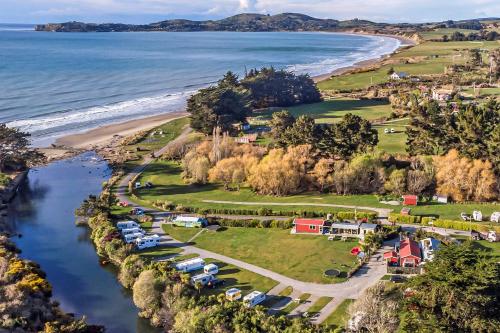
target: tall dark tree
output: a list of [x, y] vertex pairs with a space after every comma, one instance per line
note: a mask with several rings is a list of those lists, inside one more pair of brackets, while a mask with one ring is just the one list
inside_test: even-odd
[[269, 123], [271, 130], [271, 134], [274, 140], [281, 146], [286, 146], [286, 143], [283, 138], [285, 131], [295, 123], [295, 118], [291, 115], [289, 111], [285, 110], [273, 113], [272, 118]]
[[5, 171], [8, 165], [17, 168], [23, 168], [43, 161], [45, 157], [42, 153], [30, 147], [29, 133], [23, 132], [18, 129], [7, 127], [5, 123], [0, 123], [0, 172]]
[[309, 144], [316, 147], [317, 137], [317, 127], [313, 118], [305, 115], [300, 115], [297, 119], [294, 124], [286, 129], [283, 134], [282, 137], [287, 146], [294, 146], [306, 144]]

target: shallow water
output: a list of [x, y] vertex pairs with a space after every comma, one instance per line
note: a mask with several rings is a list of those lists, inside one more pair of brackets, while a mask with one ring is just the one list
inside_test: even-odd
[[11, 207], [11, 218], [15, 228], [23, 237], [13, 239], [22, 251], [21, 256], [39, 263], [53, 287], [53, 298], [60, 302], [63, 310], [80, 316], [85, 315], [90, 323], [105, 325], [108, 333], [133, 332], [147, 333], [156, 332], [147, 322], [137, 316], [138, 311], [133, 303], [129, 292], [120, 286], [112, 267], [100, 265], [94, 248], [88, 237], [88, 228], [75, 226], [74, 210], [90, 194], [100, 193], [101, 184], [109, 178], [111, 172], [106, 163], [91, 152], [74, 158], [58, 162], [30, 171], [27, 180], [21, 188]]

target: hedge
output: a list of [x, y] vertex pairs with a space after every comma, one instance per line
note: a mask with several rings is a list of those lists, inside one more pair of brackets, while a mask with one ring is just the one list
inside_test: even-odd
[[356, 214], [353, 212], [338, 212], [337, 214], [333, 214], [340, 220], [352, 220], [356, 218], [361, 219], [365, 219], [365, 217], [368, 221], [372, 221], [377, 217], [377, 213], [367, 212], [357, 212]]
[[486, 232], [492, 229], [496, 231], [496, 232], [500, 232], [500, 226], [489, 226], [485, 224], [470, 222], [454, 220], [438, 219], [433, 219], [429, 217], [423, 217], [421, 223], [424, 225], [430, 225], [429, 221], [433, 221], [432, 225], [436, 227], [466, 231], [474, 230]]
[[293, 219], [281, 220], [269, 220], [247, 219], [223, 219], [211, 218], [209, 220], [210, 224], [219, 224], [220, 226], [231, 227], [259, 228], [271, 228], [288, 229], [292, 228], [293, 224]]
[[397, 213], [390, 213], [388, 219], [389, 221], [393, 223], [412, 224], [416, 224], [421, 223], [421, 216], [408, 215], [404, 215]]

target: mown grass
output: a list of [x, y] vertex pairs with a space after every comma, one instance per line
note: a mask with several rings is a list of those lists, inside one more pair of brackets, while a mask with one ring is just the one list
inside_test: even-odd
[[143, 257], [143, 258], [152, 260], [153, 259], [160, 258], [177, 254], [182, 252], [182, 249], [176, 247], [162, 246], [160, 247], [150, 248], [142, 250], [137, 250], [136, 253]]
[[[290, 113], [296, 117], [303, 115], [307, 115], [315, 119], [316, 123], [334, 123], [340, 121], [345, 114], [350, 113], [357, 115], [368, 120], [378, 119], [389, 116], [391, 112], [390, 103], [386, 101], [374, 100], [363, 100], [343, 98], [325, 101], [319, 103], [307, 104], [286, 108]], [[273, 113], [280, 110], [274, 109], [261, 112], [254, 118], [257, 121], [266, 121], [271, 119]]]
[[286, 288], [281, 291], [278, 295], [278, 296], [285, 297], [290, 296], [293, 291], [293, 287], [289, 286], [286, 287]]
[[287, 306], [281, 310], [280, 309], [280, 314], [284, 315], [288, 315], [289, 314], [294, 310], [301, 304], [310, 298], [311, 294], [307, 293], [306, 293], [299, 295], [298, 301], [293, 300], [289, 302]]
[[[228, 228], [224, 231], [212, 232], [206, 232], [197, 237], [193, 242], [195, 246], [250, 263], [301, 281], [324, 283], [335, 283], [345, 281], [347, 272], [357, 263], [356, 257], [350, 254], [350, 250], [357, 245], [358, 241], [328, 241], [326, 237], [310, 235], [291, 235], [289, 230], [273, 229], [241, 228]], [[324, 276], [324, 271], [333, 268], [341, 271], [341, 277], [329, 278]]]
[[183, 227], [175, 226], [171, 224], [162, 224], [162, 228], [165, 233], [169, 235], [173, 238], [177, 240], [182, 242], [186, 242], [202, 230], [203, 229], [197, 228], [187, 228]]
[[354, 301], [353, 299], [346, 299], [331, 313], [323, 323], [325, 325], [330, 326], [333, 328], [339, 327], [343, 327], [346, 325], [349, 318], [348, 317], [347, 311], [349, 307]]
[[471, 33], [478, 33], [478, 31], [477, 30], [465, 29], [443, 28], [438, 28], [440, 29], [433, 29], [435, 30], [420, 33], [420, 34], [424, 39], [428, 40], [437, 39], [441, 39], [446, 34], [449, 38], [453, 33], [458, 32], [462, 33], [467, 36]]
[[307, 309], [307, 312], [310, 314], [308, 315], [313, 315], [320, 312], [329, 302], [333, 300], [333, 298], [332, 297], [324, 296], [316, 300], [316, 301], [312, 306]]
[[[408, 119], [402, 119], [402, 120], [379, 125], [372, 126], [378, 131], [379, 144], [378, 142], [377, 148], [391, 154], [406, 154], [406, 143], [407, 139], [406, 128], [408, 124]], [[394, 129], [396, 133], [385, 133], [384, 130], [387, 129]]]

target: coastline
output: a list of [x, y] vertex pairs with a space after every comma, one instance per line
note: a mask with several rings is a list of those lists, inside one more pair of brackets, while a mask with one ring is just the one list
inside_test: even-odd
[[[51, 146], [38, 149], [47, 155], [49, 161], [70, 157], [83, 151], [94, 150], [98, 150], [106, 148], [113, 148], [123, 138], [134, 134], [138, 132], [151, 129], [172, 120], [187, 116], [188, 114], [184, 111], [175, 111], [168, 113], [125, 121], [102, 126], [79, 133], [70, 134], [57, 138], [55, 142]], [[348, 32], [337, 32], [343, 34], [393, 38], [400, 41], [399, 47], [390, 54], [382, 55], [375, 58], [359, 61], [350, 66], [346, 66], [338, 68], [331, 72], [311, 77], [316, 82], [326, 80], [335, 75], [341, 75], [353, 70], [374, 66], [391, 56], [403, 47], [417, 44], [412, 40], [398, 35], [372, 34], [360, 32]]]

